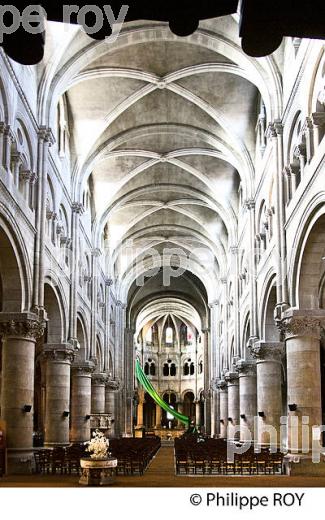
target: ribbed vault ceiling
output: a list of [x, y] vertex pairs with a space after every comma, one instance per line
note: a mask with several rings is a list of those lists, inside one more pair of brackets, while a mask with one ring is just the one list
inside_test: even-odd
[[191, 258], [187, 268], [201, 279], [207, 290], [209, 299], [214, 299], [209, 286], [222, 276], [229, 247], [236, 243], [236, 225], [240, 182], [244, 197], [249, 197], [252, 189], [255, 129], [261, 94], [269, 117], [276, 117], [280, 108], [277, 103], [280, 81], [275, 58], [252, 59], [244, 54], [240, 46], [236, 16], [204, 21], [194, 35], [183, 39], [173, 35], [164, 23], [126, 23], [117, 42], [111, 45], [93, 41], [74, 26], [64, 30], [57, 24], [50, 24], [47, 49], [48, 65], [41, 83], [40, 116], [45, 120], [51, 117], [60, 96], [65, 93], [70, 113], [70, 131], [73, 141], [73, 189], [77, 200], [88, 183], [94, 196], [94, 239], [99, 245], [105, 228], [109, 258], [107, 264], [111, 275], [119, 279], [120, 295], [125, 298], [139, 271], [140, 259], [143, 272], [151, 266], [146, 252], [153, 247], [160, 251], [167, 247], [181, 248]]

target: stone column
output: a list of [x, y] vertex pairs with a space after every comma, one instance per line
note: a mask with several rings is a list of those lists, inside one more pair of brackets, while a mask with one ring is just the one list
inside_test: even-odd
[[105, 388], [105, 413], [110, 414], [111, 418], [111, 429], [109, 434], [110, 438], [115, 436], [115, 401], [116, 391], [118, 390], [119, 382], [111, 379], [107, 381]]
[[210, 339], [210, 329], [202, 329], [202, 332], [204, 335], [204, 387], [205, 403], [204, 430], [207, 435], [211, 435], [211, 393], [210, 389], [211, 379], [210, 375], [211, 373], [211, 356]]
[[137, 428], [142, 428], [144, 425], [143, 414], [144, 396], [144, 392], [141, 391], [138, 395], [137, 414]]
[[103, 373], [95, 373], [92, 375], [91, 396], [91, 414], [101, 414], [105, 413], [105, 385], [107, 381], [107, 374]]
[[156, 423], [155, 427], [158, 429], [162, 428], [161, 427], [162, 411], [161, 407], [157, 404], [156, 405]]
[[4, 133], [4, 166], [8, 173], [11, 169], [11, 148], [13, 141], [14, 143], [15, 138], [10, 126], [8, 124], [5, 128]]
[[236, 366], [239, 374], [239, 401], [240, 423], [240, 441], [254, 440], [254, 419], [257, 414], [257, 390], [256, 369], [256, 365], [254, 361], [239, 360]]
[[74, 358], [74, 349], [71, 344], [45, 344], [43, 354], [46, 360], [46, 401], [45, 424], [45, 446], [49, 447], [57, 445], [69, 445], [69, 424], [70, 402], [70, 374], [71, 364]]
[[71, 442], [78, 443], [84, 442], [90, 440], [90, 425], [91, 403], [91, 375], [94, 369], [94, 363], [87, 361], [72, 367], [72, 381], [71, 404], [71, 427], [70, 438]]
[[[32, 448], [33, 444], [33, 418], [34, 384], [35, 340], [43, 335], [45, 324], [39, 321], [36, 315], [30, 313], [14, 314], [0, 313], [0, 334], [2, 338], [2, 373], [1, 404], [1, 418], [6, 422], [7, 432], [7, 439], [8, 473], [31, 473]], [[25, 406], [31, 407], [29, 411]]]
[[256, 271], [255, 248], [255, 237], [256, 233], [255, 216], [255, 201], [252, 199], [247, 199], [245, 202], [245, 207], [248, 212], [249, 210], [249, 233], [250, 245], [249, 264], [250, 274], [249, 278], [250, 288], [250, 314], [251, 318], [250, 333], [250, 343], [253, 343], [257, 338], [257, 318], [258, 314], [257, 309], [257, 294]]
[[0, 122], [0, 169], [3, 165], [4, 167], [4, 138], [5, 124], [4, 122]]
[[239, 431], [237, 431], [239, 423], [239, 377], [237, 372], [229, 372], [225, 374], [225, 379], [228, 385], [228, 412], [227, 419], [228, 425], [227, 438], [230, 440], [239, 440]]
[[227, 384], [225, 380], [219, 380], [217, 384], [219, 391], [220, 418], [220, 438], [227, 439], [228, 414], [228, 391]]
[[77, 294], [79, 261], [80, 257], [79, 244], [79, 234], [80, 218], [84, 211], [83, 205], [78, 202], [74, 202], [71, 207], [72, 213], [71, 235], [72, 239], [72, 249], [73, 259], [71, 267], [70, 303], [69, 324], [69, 342], [74, 345], [78, 345], [77, 334]]
[[[281, 441], [280, 436], [280, 418], [282, 414], [282, 392], [281, 388], [282, 380], [282, 363], [281, 359], [284, 351], [284, 344], [280, 342], [261, 342], [254, 343], [251, 349], [252, 354], [256, 359], [257, 395], [257, 408], [258, 418], [257, 422], [258, 426], [257, 439], [258, 444], [266, 445], [275, 444], [280, 445]], [[272, 425], [273, 437], [270, 434], [267, 427]]]
[[314, 154], [314, 145], [313, 126], [312, 119], [308, 117], [307, 117], [303, 126], [302, 131], [304, 133], [306, 141], [306, 146], [307, 162], [309, 163], [311, 160]]
[[315, 151], [316, 149], [319, 145], [322, 139], [323, 135], [323, 131], [325, 124], [325, 112], [316, 112], [312, 114], [312, 120], [314, 127], [314, 147]]
[[297, 453], [308, 453], [312, 446], [312, 427], [322, 425], [320, 353], [320, 335], [321, 325], [325, 323], [325, 311], [320, 309], [316, 310], [290, 309], [284, 313], [281, 328], [285, 336], [287, 359], [287, 373], [288, 405], [294, 405], [295, 410], [289, 412], [288, 427], [288, 447], [290, 452]]

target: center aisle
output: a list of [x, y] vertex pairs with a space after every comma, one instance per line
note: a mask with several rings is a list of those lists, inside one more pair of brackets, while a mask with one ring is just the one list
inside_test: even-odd
[[151, 463], [148, 469], [143, 476], [123, 477], [118, 475], [115, 487], [211, 487], [261, 487], [298, 487], [321, 486], [325, 484], [325, 478], [301, 477], [275, 476], [271, 475], [254, 477], [254, 476], [243, 477], [223, 476], [202, 477], [198, 476], [176, 476], [174, 464], [174, 446], [162, 446]]

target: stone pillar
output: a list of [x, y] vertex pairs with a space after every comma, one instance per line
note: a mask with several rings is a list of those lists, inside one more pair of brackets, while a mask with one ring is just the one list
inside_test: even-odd
[[[281, 359], [284, 351], [284, 344], [280, 342], [261, 342], [254, 343], [251, 349], [252, 354], [256, 359], [257, 397], [257, 409], [258, 417], [257, 422], [258, 426], [257, 439], [258, 444], [267, 445], [274, 444], [281, 445], [280, 432], [280, 418], [282, 414], [282, 392], [281, 388], [282, 380], [282, 363]], [[267, 429], [268, 425], [273, 427], [273, 437], [271, 437]]]
[[110, 414], [111, 418], [111, 429], [109, 435], [109, 437], [114, 437], [115, 435], [115, 403], [116, 389], [117, 391], [119, 385], [117, 381], [115, 380], [108, 380], [106, 384], [105, 391], [105, 412], [106, 414]]
[[325, 112], [316, 112], [312, 114], [312, 120], [314, 127], [314, 148], [316, 151], [316, 149], [319, 145], [322, 139], [325, 125]]
[[249, 264], [250, 274], [249, 278], [250, 288], [250, 314], [251, 318], [250, 327], [250, 343], [254, 342], [257, 338], [257, 318], [258, 314], [257, 309], [257, 292], [256, 273], [255, 248], [256, 222], [255, 224], [255, 201], [252, 199], [247, 199], [245, 202], [245, 207], [248, 212], [249, 210], [249, 233], [250, 245]]
[[239, 378], [237, 372], [229, 372], [225, 375], [225, 379], [228, 385], [228, 412], [227, 419], [228, 425], [227, 438], [230, 440], [239, 440], [239, 431], [235, 431], [238, 430], [239, 420]]
[[204, 391], [205, 399], [204, 430], [206, 435], [211, 435], [211, 391], [210, 387], [211, 383], [211, 376], [210, 378], [211, 370], [211, 360], [210, 335], [210, 329], [202, 329], [203, 336], [204, 340]]
[[10, 126], [8, 124], [5, 128], [4, 133], [4, 166], [8, 173], [11, 169], [11, 163], [10, 165], [11, 159], [11, 148], [13, 141], [14, 143], [15, 138]]
[[[33, 418], [34, 384], [35, 344], [36, 339], [42, 336], [44, 332], [44, 324], [38, 320], [37, 316], [31, 313], [14, 314], [0, 313], [0, 334], [2, 338], [2, 375], [1, 404], [1, 417], [6, 423], [7, 430], [8, 462], [8, 473], [26, 473], [31, 472], [32, 449], [33, 443]], [[32, 409], [24, 409], [25, 405]]]
[[4, 122], [0, 122], [0, 169], [3, 165], [4, 167], [4, 138], [5, 124]]
[[88, 362], [81, 363], [72, 367], [72, 381], [71, 404], [71, 427], [70, 438], [71, 442], [78, 443], [84, 442], [90, 440], [90, 425], [91, 403], [91, 375], [94, 369], [93, 363], [86, 361]]
[[240, 423], [240, 440], [243, 441], [254, 440], [254, 419], [257, 414], [257, 392], [256, 369], [256, 365], [254, 361], [250, 361], [240, 360], [236, 365], [239, 375], [239, 401]]
[[137, 414], [137, 428], [142, 428], [144, 425], [143, 414], [144, 396], [144, 392], [141, 391], [138, 395]]
[[155, 428], [160, 429], [161, 427], [162, 411], [161, 407], [157, 404], [156, 405], [156, 423]]
[[228, 414], [228, 391], [227, 384], [225, 380], [220, 380], [217, 384], [219, 391], [220, 418], [220, 438], [227, 439]]
[[288, 448], [291, 453], [308, 453], [312, 446], [312, 427], [322, 425], [320, 353], [320, 333], [321, 325], [325, 323], [325, 310], [310, 310], [290, 309], [283, 314], [283, 319], [280, 325], [285, 338], [287, 358], [287, 373], [288, 405], [294, 405], [295, 409], [289, 412], [288, 427]]
[[107, 381], [107, 374], [103, 373], [95, 373], [92, 375], [91, 396], [91, 414], [101, 414], [105, 413], [105, 385]]
[[46, 360], [46, 401], [45, 424], [45, 438], [44, 442], [45, 446], [49, 447], [57, 445], [69, 445], [69, 424], [70, 402], [70, 374], [71, 364], [74, 358], [74, 349], [69, 343], [64, 344], [45, 344], [43, 354]]
[[305, 135], [306, 142], [306, 146], [307, 162], [309, 163], [311, 160], [314, 154], [314, 148], [313, 123], [311, 118], [307, 117], [303, 126], [302, 131]]
[[78, 202], [74, 202], [71, 207], [72, 211], [72, 218], [71, 233], [72, 241], [73, 263], [73, 267], [71, 271], [70, 301], [69, 326], [69, 342], [72, 344], [78, 344], [77, 335], [77, 295], [79, 260], [80, 256], [79, 245], [79, 234], [80, 218], [84, 211], [83, 205]]

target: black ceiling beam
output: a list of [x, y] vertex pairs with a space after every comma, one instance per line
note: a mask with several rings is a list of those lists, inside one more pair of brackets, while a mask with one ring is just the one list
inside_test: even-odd
[[[274, 51], [280, 44], [283, 36], [318, 38], [325, 39], [325, 0], [241, 0], [240, 33], [243, 50], [250, 56], [264, 56]], [[238, 7], [238, 0], [217, 0], [203, 1], [193, 4], [186, 0], [148, 0], [144, 1], [124, 0], [129, 7], [125, 21], [142, 20], [162, 21], [168, 22], [172, 31], [179, 36], [187, 36], [196, 30], [199, 21], [235, 13]], [[44, 52], [45, 34], [31, 35], [21, 27], [15, 33], [4, 35], [3, 44], [4, 49], [11, 58], [23, 64], [35, 64], [42, 60]], [[60, 22], [63, 18], [63, 6], [66, 2], [43, 2], [42, 5], [46, 12], [49, 20]], [[116, 17], [124, 2], [113, 0], [104, 2], [96, 1], [95, 5], [101, 8], [105, 5], [110, 5]], [[102, 39], [110, 35], [111, 29], [104, 14], [106, 22], [101, 30], [90, 36], [96, 39]], [[20, 12], [30, 4], [26, 2], [16, 5]], [[76, 2], [79, 8], [90, 4], [85, 2]], [[77, 14], [71, 16], [71, 23], [77, 23]], [[11, 19], [9, 14], [5, 20], [6, 24], [10, 25]]]

